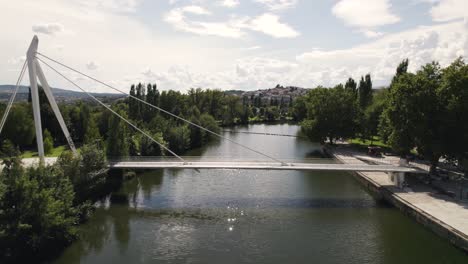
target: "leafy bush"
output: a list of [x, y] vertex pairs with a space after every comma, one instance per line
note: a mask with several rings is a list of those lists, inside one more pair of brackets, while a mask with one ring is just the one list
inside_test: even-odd
[[64, 177], [54, 166], [23, 169], [19, 158], [15, 158], [9, 165], [5, 167], [0, 178], [0, 246], [2, 250], [0, 254], [0, 262], [21, 262], [36, 256], [45, 257], [59, 251], [76, 237], [77, 210], [73, 205], [74, 196], [73, 187], [69, 179]]

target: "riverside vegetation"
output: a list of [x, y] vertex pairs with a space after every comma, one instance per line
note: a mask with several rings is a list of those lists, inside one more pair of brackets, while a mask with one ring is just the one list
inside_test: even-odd
[[105, 154], [97, 145], [84, 145], [79, 155], [75, 156], [69, 151], [64, 151], [58, 159], [57, 163], [51, 166], [23, 167], [18, 149], [6, 140], [3, 145], [3, 169], [0, 176], [0, 249], [0, 263], [21, 263], [46, 259], [57, 254], [72, 241], [77, 238], [77, 225], [87, 219], [93, 209], [93, 203], [105, 187], [107, 179], [107, 172]]
[[[172, 90], [160, 92], [155, 84], [144, 84], [131, 85], [130, 94], [146, 102], [159, 107], [209, 129], [216, 132], [220, 131], [220, 126], [228, 126], [258, 121], [263, 122], [297, 119], [298, 113], [293, 112], [292, 102], [285, 104], [276, 101], [264, 102], [227, 94], [219, 90], [190, 89], [186, 94]], [[68, 128], [75, 143], [79, 145], [100, 140], [104, 142], [108, 156], [116, 157], [121, 156], [158, 156], [166, 154], [155, 144], [140, 134], [131, 130], [127, 124], [101, 106], [90, 102], [77, 102], [59, 105], [61, 111]], [[131, 98], [105, 102], [115, 111], [179, 154], [189, 149], [197, 147], [210, 139], [210, 135], [204, 132], [194, 128], [183, 122], [158, 111], [139, 101]], [[7, 138], [22, 151], [35, 148], [35, 137], [34, 124], [30, 102], [22, 102], [14, 105], [2, 133], [2, 141]], [[44, 93], [40, 90], [40, 94], [42, 125], [46, 129], [44, 133], [44, 144], [46, 153], [50, 155], [54, 152], [54, 146], [61, 146], [67, 144], [63, 134]], [[4, 109], [5, 105], [0, 103], [0, 109]]]
[[333, 144], [338, 138], [351, 138], [358, 137], [364, 140], [373, 140], [378, 136], [398, 154], [404, 157], [414, 151], [423, 158], [431, 162], [431, 168], [433, 172], [441, 156], [461, 167], [468, 157], [468, 66], [462, 58], [458, 58], [446, 68], [442, 68], [439, 63], [434, 62], [421, 66], [416, 73], [408, 72], [409, 61], [405, 60], [400, 63], [389, 87], [377, 90], [372, 90], [372, 84], [370, 75], [363, 77], [357, 86], [355, 81], [350, 78], [345, 85], [340, 84], [332, 88], [317, 87], [295, 103], [296, 112], [302, 113], [301, 122], [304, 131], [312, 140], [320, 142], [328, 141]]

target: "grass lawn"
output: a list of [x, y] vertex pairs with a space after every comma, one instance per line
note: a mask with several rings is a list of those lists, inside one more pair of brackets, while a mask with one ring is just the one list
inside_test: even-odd
[[[58, 157], [61, 153], [67, 149], [67, 146], [65, 145], [61, 145], [63, 146], [58, 146], [54, 148], [50, 154], [46, 155], [48, 157]], [[36, 151], [32, 151], [28, 150], [28, 151], [23, 152], [21, 156], [23, 158], [29, 158], [38, 157], [38, 153]]]
[[349, 143], [360, 147], [367, 147], [371, 145], [380, 147], [388, 149], [390, 148], [390, 146], [386, 144], [377, 136], [373, 136], [373, 140], [372, 141], [368, 140], [364, 140], [359, 138], [356, 138], [348, 140]]

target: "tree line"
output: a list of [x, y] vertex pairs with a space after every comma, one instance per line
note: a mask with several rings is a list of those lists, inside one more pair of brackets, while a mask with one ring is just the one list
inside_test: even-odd
[[409, 60], [404, 60], [399, 65], [389, 87], [377, 90], [372, 88], [372, 83], [370, 75], [361, 78], [358, 86], [351, 77], [344, 85], [340, 84], [332, 88], [316, 87], [294, 105], [297, 112], [303, 113], [301, 117], [303, 130], [311, 139], [321, 142], [328, 141], [332, 144], [336, 139], [357, 137], [368, 139], [378, 136], [397, 153], [404, 157], [414, 151], [422, 157], [430, 161], [433, 170], [441, 157], [461, 161], [468, 158], [468, 66], [461, 57], [443, 69], [438, 62], [433, 62], [423, 65], [414, 73], [408, 72]]
[[[229, 126], [254, 122], [264, 122], [291, 119], [297, 118], [292, 111], [292, 101], [287, 103], [280, 100], [262, 101], [258, 98], [250, 98], [227, 94], [220, 90], [191, 89], [186, 93], [170, 90], [160, 91], [156, 84], [145, 84], [139, 83], [130, 86], [130, 95], [138, 99], [130, 97], [114, 101], [104, 101], [115, 111], [123, 117], [128, 119], [155, 139], [179, 154], [193, 148], [199, 147], [210, 139], [211, 135], [157, 110], [147, 104], [151, 104], [216, 132], [220, 131], [220, 126]], [[59, 107], [75, 144], [80, 145], [102, 140], [108, 156], [116, 157], [123, 156], [158, 156], [167, 154], [157, 144], [135, 131], [119, 118], [100, 105], [90, 102], [80, 102], [62, 103]], [[17, 103], [13, 106], [2, 133], [0, 141], [9, 140], [22, 151], [35, 148], [35, 135], [34, 124], [30, 101]], [[42, 128], [44, 128], [44, 146], [46, 154], [50, 154], [55, 146], [67, 144], [59, 125], [43, 91], [39, 89]], [[5, 105], [0, 103], [0, 110], [5, 109]]]

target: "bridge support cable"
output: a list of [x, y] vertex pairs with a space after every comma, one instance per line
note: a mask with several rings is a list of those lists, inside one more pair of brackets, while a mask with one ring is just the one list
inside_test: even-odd
[[131, 122], [115, 111], [109, 106], [105, 104], [84, 89], [80, 86], [68, 78], [53, 67], [41, 59], [36, 57], [36, 58], [53, 71], [69, 82], [76, 87], [93, 99], [95, 101], [118, 117], [136, 130], [144, 135], [152, 141], [161, 147], [180, 160], [185, 164], [188, 162], [168, 148], [156, 140], [151, 136]]
[[90, 79], [107, 87], [111, 89], [127, 96], [164, 113], [178, 119], [183, 121], [193, 126], [205, 131], [222, 139], [244, 148], [250, 151], [265, 157], [279, 163], [283, 166], [288, 165], [288, 164], [274, 157], [254, 149], [250, 147], [238, 142], [224, 136], [220, 134], [203, 127], [188, 120], [159, 107], [149, 103], [137, 97], [130, 95], [126, 92], [112, 86], [97, 79], [82, 72], [64, 64], [45, 55], [38, 52], [36, 54], [57, 64], [72, 71]]
[[0, 135], [2, 131], [7, 119], [12, 106], [18, 91], [26, 70], [27, 66], [27, 62], [25, 59], [25, 62], [24, 62], [19, 76], [17, 80], [16, 85], [10, 98], [4, 113], [2, 119], [0, 123]]

